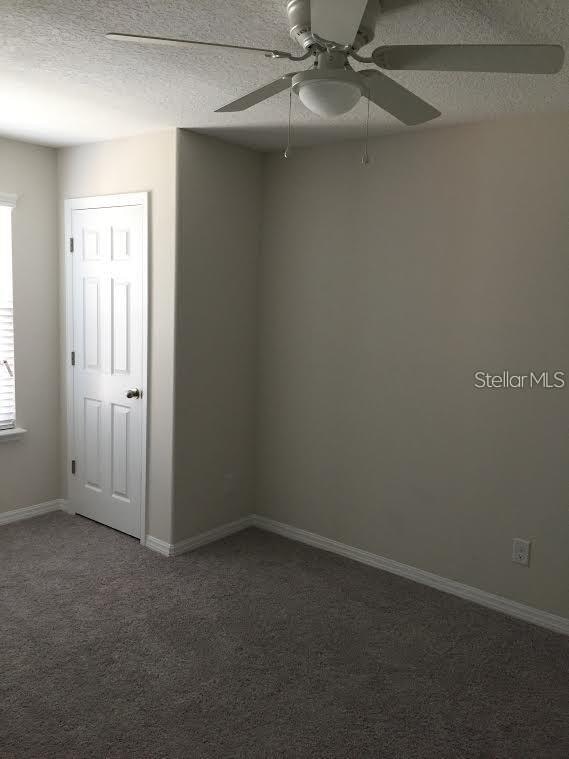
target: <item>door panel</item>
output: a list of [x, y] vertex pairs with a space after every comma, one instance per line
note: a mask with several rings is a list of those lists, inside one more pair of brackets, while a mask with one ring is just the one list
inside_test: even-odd
[[112, 449], [111, 454], [112, 472], [111, 487], [112, 495], [128, 501], [131, 489], [129, 488], [128, 479], [129, 469], [128, 465], [129, 425], [129, 421], [130, 409], [116, 404], [112, 404], [111, 417], [112, 422], [111, 435], [111, 441]]
[[130, 310], [129, 306], [130, 296], [130, 282], [112, 279], [111, 284], [112, 332], [111, 336], [112, 342], [112, 374], [118, 374], [129, 375], [129, 358]]
[[83, 449], [85, 486], [100, 493], [102, 481], [101, 450], [101, 413], [102, 401], [90, 398], [84, 398], [84, 410], [83, 429], [84, 440]]
[[139, 398], [127, 398], [126, 391], [136, 388], [143, 390], [143, 326], [145, 322], [143, 288], [145, 208], [142, 204], [95, 208], [76, 208], [71, 211], [72, 236], [75, 246], [73, 257], [73, 338], [75, 354], [73, 385], [75, 475], [71, 478], [70, 493], [73, 507], [76, 512], [140, 538], [141, 476], [143, 469], [143, 404]]
[[83, 279], [83, 316], [82, 353], [85, 369], [100, 370], [100, 310], [100, 282], [98, 278], [92, 277]]

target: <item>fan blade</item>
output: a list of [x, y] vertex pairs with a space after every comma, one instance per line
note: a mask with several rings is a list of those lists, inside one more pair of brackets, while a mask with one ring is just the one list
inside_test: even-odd
[[296, 72], [285, 75], [278, 79], [238, 99], [231, 102], [216, 110], [216, 112], [233, 112], [245, 110], [289, 88], [292, 78]]
[[228, 44], [171, 38], [164, 38], [158, 37], [117, 33], [109, 33], [105, 35], [107, 39], [121, 41], [138, 43], [184, 47], [188, 45], [195, 45], [251, 51], [267, 53], [280, 53], [285, 57], [289, 57], [287, 53], [282, 53], [273, 49], [252, 47]]
[[403, 45], [401, 46], [384, 46], [378, 48], [371, 53], [375, 63], [382, 68], [390, 70], [472, 71], [480, 72], [545, 74], [555, 74], [563, 67], [564, 49], [558, 45]]
[[438, 110], [393, 80], [376, 70], [367, 70], [359, 72], [367, 79], [364, 83], [366, 89], [364, 93], [370, 100], [405, 124], [410, 126], [426, 122], [436, 118], [442, 114]]
[[351, 45], [355, 38], [368, 0], [311, 0], [310, 4], [311, 10], [311, 30], [323, 39], [343, 45]]

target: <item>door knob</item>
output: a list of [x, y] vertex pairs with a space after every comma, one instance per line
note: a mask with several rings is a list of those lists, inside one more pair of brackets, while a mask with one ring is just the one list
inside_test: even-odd
[[141, 397], [141, 393], [140, 389], [136, 388], [132, 389], [131, 389], [126, 392], [126, 397], [130, 399], [135, 398], [139, 398]]

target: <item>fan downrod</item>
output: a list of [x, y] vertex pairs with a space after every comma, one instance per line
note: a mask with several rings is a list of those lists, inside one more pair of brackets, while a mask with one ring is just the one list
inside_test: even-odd
[[[310, 0], [287, 0], [287, 16], [289, 24], [289, 31], [291, 38], [295, 41], [306, 51], [315, 52], [326, 48], [326, 44], [311, 30], [311, 15]], [[357, 50], [372, 41], [374, 37], [376, 21], [381, 11], [379, 0], [368, 0], [359, 28], [353, 43], [350, 47], [353, 50]]]

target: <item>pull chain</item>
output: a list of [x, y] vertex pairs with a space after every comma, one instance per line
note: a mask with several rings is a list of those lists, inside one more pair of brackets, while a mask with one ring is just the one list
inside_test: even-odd
[[289, 91], [289, 100], [288, 123], [288, 131], [287, 146], [284, 152], [284, 158], [287, 159], [290, 157], [291, 148], [292, 148], [291, 142], [292, 138], [292, 81]]
[[[370, 110], [370, 101], [368, 95], [367, 102], [367, 114], [365, 132], [365, 137], [362, 155], [361, 161], [363, 166], [368, 166], [371, 162], [368, 151], [369, 139], [369, 132]], [[369, 90], [368, 93], [369, 96]]]

